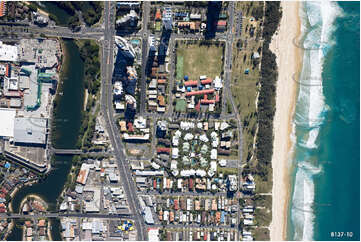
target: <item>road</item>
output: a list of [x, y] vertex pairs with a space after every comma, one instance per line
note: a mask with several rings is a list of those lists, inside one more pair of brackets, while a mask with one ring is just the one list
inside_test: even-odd
[[225, 192], [215, 192], [217, 193], [205, 192], [168, 192], [166, 191], [161, 193], [157, 191], [155, 191], [143, 192], [143, 191], [138, 193], [140, 195], [151, 195], [170, 196], [185, 196], [204, 197], [216, 197], [225, 196], [228, 194]]
[[36, 214], [32, 215], [16, 214], [6, 214], [2, 213], [1, 215], [0, 213], [0, 219], [7, 219], [5, 218], [13, 219], [17, 219], [19, 218], [26, 219], [53, 218], [70, 217], [81, 218], [117, 218], [132, 219], [135, 217], [132, 215], [112, 214], [96, 214], [72, 213], [54, 213]]
[[37, 218], [35, 219], [44, 218], [66, 218], [64, 217], [71, 218], [117, 218], [122, 219], [120, 218], [128, 219], [132, 219], [135, 217], [132, 215], [120, 214], [116, 214], [86, 213], [55, 213], [35, 214], [30, 215], [26, 214], [9, 214], [3, 213], [1, 214], [0, 215], [0, 219], [10, 218], [13, 219], [21, 218], [26, 219], [32, 219]]
[[167, 229], [177, 228], [179, 229], [181, 228], [186, 229], [190, 228], [203, 229], [232, 229], [230, 228], [236, 229], [236, 227], [232, 227], [231, 225], [213, 225], [201, 226], [195, 222], [191, 223], [193, 224], [169, 224], [162, 226], [164, 225], [147, 225], [147, 228], [159, 228], [164, 227]]
[[[8, 23], [0, 22], [1, 29], [0, 36], [4, 36], [4, 33], [12, 35], [10, 40], [16, 39], [15, 33], [20, 38], [25, 37], [30, 38], [36, 34], [42, 34], [47, 36], [80, 39], [93, 39], [102, 42], [101, 70], [102, 82], [101, 108], [106, 124], [106, 128], [108, 132], [110, 140], [114, 149], [114, 153], [118, 164], [119, 171], [123, 181], [123, 187], [127, 197], [129, 206], [134, 216], [135, 226], [138, 232], [138, 240], [145, 240], [145, 227], [142, 216], [139, 212], [140, 208], [138, 200], [134, 191], [136, 191], [135, 185], [129, 172], [130, 171], [124, 155], [124, 148], [120, 139], [118, 130], [113, 120], [112, 89], [113, 62], [114, 56], [115, 16], [115, 2], [105, 2], [104, 7], [104, 28], [83, 28], [78, 32], [73, 32], [67, 28], [57, 26], [51, 27], [23, 26], [10, 26]], [[143, 36], [143, 43], [147, 43], [148, 36]], [[147, 24], [145, 20], [145, 28], [142, 33], [146, 33], [146, 28]], [[147, 9], [149, 14], [149, 3], [146, 3]], [[110, 215], [116, 217], [120, 215]], [[91, 216], [89, 215], [80, 215], [83, 216]]]
[[129, 206], [134, 215], [135, 225], [138, 232], [138, 236], [137, 240], [145, 240], [143, 216], [139, 213], [140, 209], [138, 200], [134, 191], [136, 192], [135, 185], [129, 172], [130, 171], [126, 159], [123, 146], [120, 139], [118, 129], [113, 120], [112, 88], [113, 63], [114, 57], [114, 37], [115, 33], [114, 18], [114, 11], [115, 2], [105, 2], [104, 16], [105, 25], [103, 47], [103, 53], [101, 62], [102, 78], [102, 89], [101, 102], [102, 114], [105, 120], [106, 126], [118, 165], [119, 172], [123, 182], [123, 188], [126, 193]]
[[142, 66], [141, 70], [140, 89], [140, 114], [144, 116], [146, 104], [145, 106], [146, 94], [146, 69], [148, 57], [148, 40], [149, 36], [148, 29], [148, 24], [150, 9], [150, 2], [143, 2], [143, 17], [142, 28], [140, 32], [140, 34], [142, 38]]
[[[237, 120], [237, 127], [239, 132], [238, 137], [238, 149], [239, 161], [237, 165], [238, 172], [238, 176], [241, 177], [242, 149], [242, 128], [241, 119], [233, 98], [231, 91], [231, 83], [232, 65], [233, 41], [236, 33], [233, 32], [234, 16], [234, 2], [229, 2], [228, 13], [229, 18], [228, 22], [229, 24], [227, 32], [226, 49], [224, 68], [225, 77], [224, 80], [224, 89], [222, 108], [222, 115], [220, 116], [225, 116], [226, 106], [226, 100], [229, 100], [232, 107], [232, 111], [235, 116]], [[240, 222], [240, 206], [238, 202], [237, 217], [237, 224], [241, 223]], [[241, 193], [240, 192], [240, 179], [238, 179], [237, 194]], [[238, 231], [236, 240], [239, 240], [239, 231]]]

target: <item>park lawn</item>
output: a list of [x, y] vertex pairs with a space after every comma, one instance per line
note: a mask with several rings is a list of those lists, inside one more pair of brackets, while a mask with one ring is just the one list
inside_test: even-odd
[[[244, 161], [249, 161], [253, 153], [253, 145], [255, 140], [257, 127], [256, 106], [256, 101], [258, 97], [259, 88], [260, 70], [259, 71], [260, 64], [254, 68], [252, 62], [252, 54], [258, 51], [260, 46], [262, 46], [262, 42], [258, 41], [250, 40], [246, 43], [243, 41], [235, 39], [233, 47], [233, 56], [231, 89], [234, 100], [241, 117], [243, 132], [243, 139], [242, 156]], [[245, 69], [249, 69], [249, 73], [245, 74]]]
[[183, 79], [184, 73], [183, 75], [184, 71], [183, 73], [184, 67], [184, 57], [180, 55], [177, 55], [177, 59], [176, 72], [176, 80], [180, 80]]
[[[215, 76], [220, 76], [223, 70], [223, 56], [224, 50], [223, 43], [219, 43], [218, 46], [215, 44], [205, 45], [201, 45], [201, 42], [189, 44], [187, 44], [179, 40], [176, 55], [177, 53], [177, 61], [181, 61], [183, 57], [183, 74], [188, 75], [189, 79], [194, 80], [199, 79], [199, 76], [204, 75], [211, 78], [215, 78]], [[180, 73], [178, 74], [178, 62], [177, 64], [177, 79], [181, 77]]]
[[186, 100], [182, 99], [178, 99], [176, 103], [176, 112], [185, 112], [186, 110]]
[[238, 169], [237, 168], [223, 167], [217, 167], [217, 173], [220, 174], [218, 173], [223, 173], [225, 175], [229, 175], [236, 174], [238, 173]]

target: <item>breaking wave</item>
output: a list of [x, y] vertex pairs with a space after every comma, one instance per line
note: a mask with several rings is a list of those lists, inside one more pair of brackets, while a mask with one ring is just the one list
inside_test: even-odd
[[294, 186], [291, 204], [291, 221], [294, 233], [291, 239], [298, 240], [313, 240], [313, 225], [314, 215], [313, 211], [314, 193], [314, 184], [313, 177], [322, 171], [322, 167], [315, 165], [310, 161], [306, 161], [309, 154], [313, 150], [318, 148], [318, 139], [320, 128], [324, 122], [327, 113], [329, 109], [324, 100], [322, 80], [322, 74], [324, 59], [332, 45], [331, 34], [333, 31], [333, 23], [336, 17], [340, 15], [341, 11], [336, 3], [327, 1], [320, 2], [304, 2], [301, 4], [300, 15], [302, 22], [303, 45], [304, 49], [303, 58], [303, 66], [299, 77], [305, 85], [300, 85], [298, 94], [294, 120], [295, 130], [293, 135], [296, 142], [296, 153], [294, 163], [296, 164]]

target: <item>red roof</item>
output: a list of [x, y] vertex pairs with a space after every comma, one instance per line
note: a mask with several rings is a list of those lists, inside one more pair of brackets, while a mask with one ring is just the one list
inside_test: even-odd
[[6, 76], [9, 77], [10, 77], [10, 66], [8, 63], [6, 66]]
[[184, 84], [186, 86], [197, 86], [198, 85], [198, 81], [194, 80], [195, 81], [191, 80], [189, 81], [185, 81]]
[[207, 100], [203, 99], [199, 101], [202, 103], [200, 104], [214, 104], [215, 102], [215, 100]]
[[194, 91], [186, 93], [186, 96], [200, 95], [204, 94], [213, 93], [214, 91], [214, 89], [204, 89], [206, 90]]
[[165, 84], [166, 82], [166, 80], [164, 79], [158, 79], [157, 83], [158, 81], [158, 84]]
[[157, 153], [166, 153], [170, 154], [171, 150], [170, 148], [162, 147], [158, 147], [157, 149]]
[[178, 200], [177, 198], [175, 201], [174, 199], [174, 209], [177, 210], [179, 209], [179, 205]]
[[128, 122], [127, 127], [128, 125], [128, 130], [129, 132], [133, 132], [134, 131], [133, 124], [130, 122]]
[[193, 180], [191, 177], [189, 180], [189, 188], [192, 189], [193, 189]]
[[160, 20], [161, 18], [161, 13], [159, 9], [157, 9], [155, 17], [156, 20]]
[[219, 102], [219, 96], [220, 95], [216, 94], [215, 101], [218, 102]]
[[211, 78], [207, 78], [207, 79], [201, 81], [201, 84], [208, 84], [212, 83], [212, 79]]
[[0, 17], [3, 17], [5, 15], [6, 11], [6, 2], [5, 1], [1, 1], [0, 4]]
[[223, 20], [219, 20], [221, 21], [218, 21], [217, 25], [220, 26], [226, 26], [227, 25], [227, 21]]
[[200, 109], [200, 103], [201, 105], [200, 100], [195, 107], [196, 111], [198, 111], [199, 113]]
[[153, 180], [153, 188], [156, 189], [157, 185], [157, 184], [156, 180]]

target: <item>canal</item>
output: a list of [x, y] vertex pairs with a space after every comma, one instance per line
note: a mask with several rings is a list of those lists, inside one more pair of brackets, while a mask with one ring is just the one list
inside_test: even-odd
[[64, 26], [66, 27], [69, 21], [69, 19], [71, 16], [64, 10], [60, 8], [56, 5], [57, 3], [49, 1], [41, 1], [43, 2], [39, 2], [39, 4], [43, 10], [44, 10], [55, 17], [56, 19], [56, 24], [59, 26]]
[[[84, 68], [77, 45], [71, 40], [63, 40], [63, 44], [65, 56], [65, 60], [63, 64], [60, 84], [61, 88], [58, 92], [54, 114], [53, 145], [56, 148], [75, 148], [81, 122], [81, 112], [83, 104], [84, 84]], [[55, 211], [58, 198], [62, 190], [65, 183], [71, 166], [72, 156], [66, 156], [56, 155], [52, 166], [52, 170], [44, 180], [39, 183], [29, 186], [24, 187], [18, 191], [12, 200], [12, 204], [14, 212], [19, 212], [19, 206], [24, 197], [30, 194], [36, 194], [43, 198], [48, 203], [50, 211]], [[52, 229], [52, 235], [54, 240], [60, 240], [59, 221], [52, 220], [53, 224]], [[21, 229], [16, 226], [12, 233], [7, 240], [21, 240]], [[22, 222], [18, 219], [17, 224]]]

